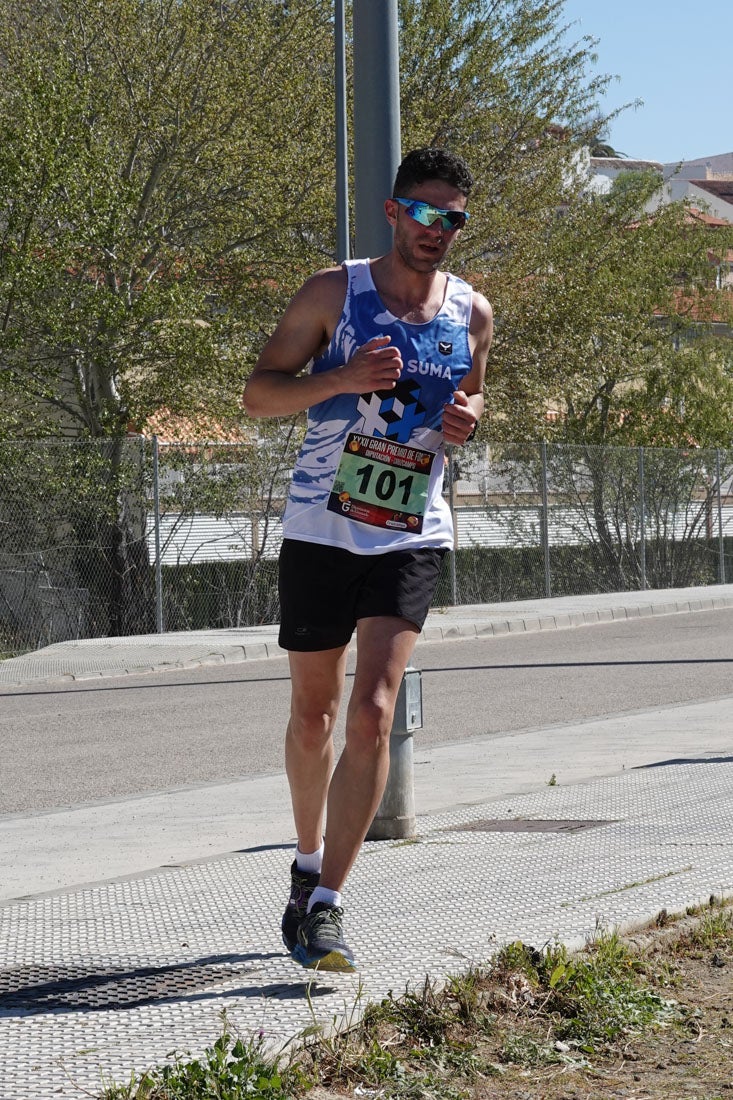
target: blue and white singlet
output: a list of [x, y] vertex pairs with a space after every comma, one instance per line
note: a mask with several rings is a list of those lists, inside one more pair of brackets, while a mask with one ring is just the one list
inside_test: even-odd
[[338, 394], [309, 408], [307, 433], [294, 470], [283, 522], [284, 537], [339, 547], [360, 554], [380, 553], [407, 547], [453, 547], [453, 530], [449, 508], [442, 496], [444, 445], [441, 427], [442, 411], [473, 365], [468, 339], [473, 288], [448, 272], [444, 303], [431, 321], [417, 325], [397, 319], [381, 302], [374, 284], [368, 260], [346, 261], [348, 283], [343, 310], [327, 350], [312, 365], [312, 374], [344, 365], [359, 347], [375, 337], [386, 334], [401, 353], [404, 370], [394, 389], [362, 394]]

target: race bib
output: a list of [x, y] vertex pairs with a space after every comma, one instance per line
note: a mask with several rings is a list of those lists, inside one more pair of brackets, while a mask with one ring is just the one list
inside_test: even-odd
[[429, 481], [435, 453], [381, 438], [349, 433], [338, 466], [327, 504], [328, 509], [348, 519], [377, 527], [421, 533], [427, 504]]

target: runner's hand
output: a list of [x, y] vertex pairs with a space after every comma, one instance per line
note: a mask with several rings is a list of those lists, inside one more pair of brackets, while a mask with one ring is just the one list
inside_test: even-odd
[[456, 389], [453, 396], [453, 401], [445, 405], [443, 411], [442, 426], [445, 444], [463, 446], [474, 429], [478, 420], [465, 392]]
[[377, 336], [360, 347], [340, 370], [344, 393], [365, 393], [377, 390], [394, 388], [402, 372], [403, 364], [399, 349], [392, 344], [389, 336]]

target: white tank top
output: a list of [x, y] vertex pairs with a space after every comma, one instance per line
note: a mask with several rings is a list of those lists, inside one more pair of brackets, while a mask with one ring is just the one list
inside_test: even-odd
[[369, 260], [346, 261], [348, 283], [343, 310], [327, 350], [312, 364], [312, 374], [345, 364], [359, 347], [377, 335], [388, 335], [403, 357], [403, 373], [395, 388], [366, 394], [339, 394], [309, 408], [306, 436], [295, 466], [283, 522], [284, 537], [344, 548], [356, 553], [373, 554], [409, 547], [453, 547], [453, 530], [449, 508], [442, 496], [444, 449], [441, 412], [472, 367], [468, 337], [472, 300], [471, 285], [448, 273], [445, 299], [439, 312], [429, 323], [413, 324], [397, 319], [381, 302], [372, 279]]

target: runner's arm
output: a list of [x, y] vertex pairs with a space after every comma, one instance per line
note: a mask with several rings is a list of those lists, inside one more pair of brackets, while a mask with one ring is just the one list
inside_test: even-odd
[[491, 306], [484, 296], [474, 291], [469, 334], [469, 342], [472, 352], [472, 367], [464, 379], [461, 389], [454, 393], [452, 402], [444, 406], [442, 427], [445, 443], [452, 445], [464, 445], [472, 435], [484, 410], [484, 395], [483, 390], [487, 359], [493, 335], [493, 314]]
[[314, 374], [302, 373], [312, 359], [325, 350], [341, 314], [346, 288], [346, 277], [342, 268], [323, 270], [309, 279], [291, 301], [275, 331], [266, 344], [245, 387], [242, 403], [251, 417], [285, 416], [300, 412], [339, 393], [360, 393], [382, 388], [393, 388], [401, 372], [402, 364], [399, 353], [386, 337], [378, 337], [361, 346], [345, 365]]

